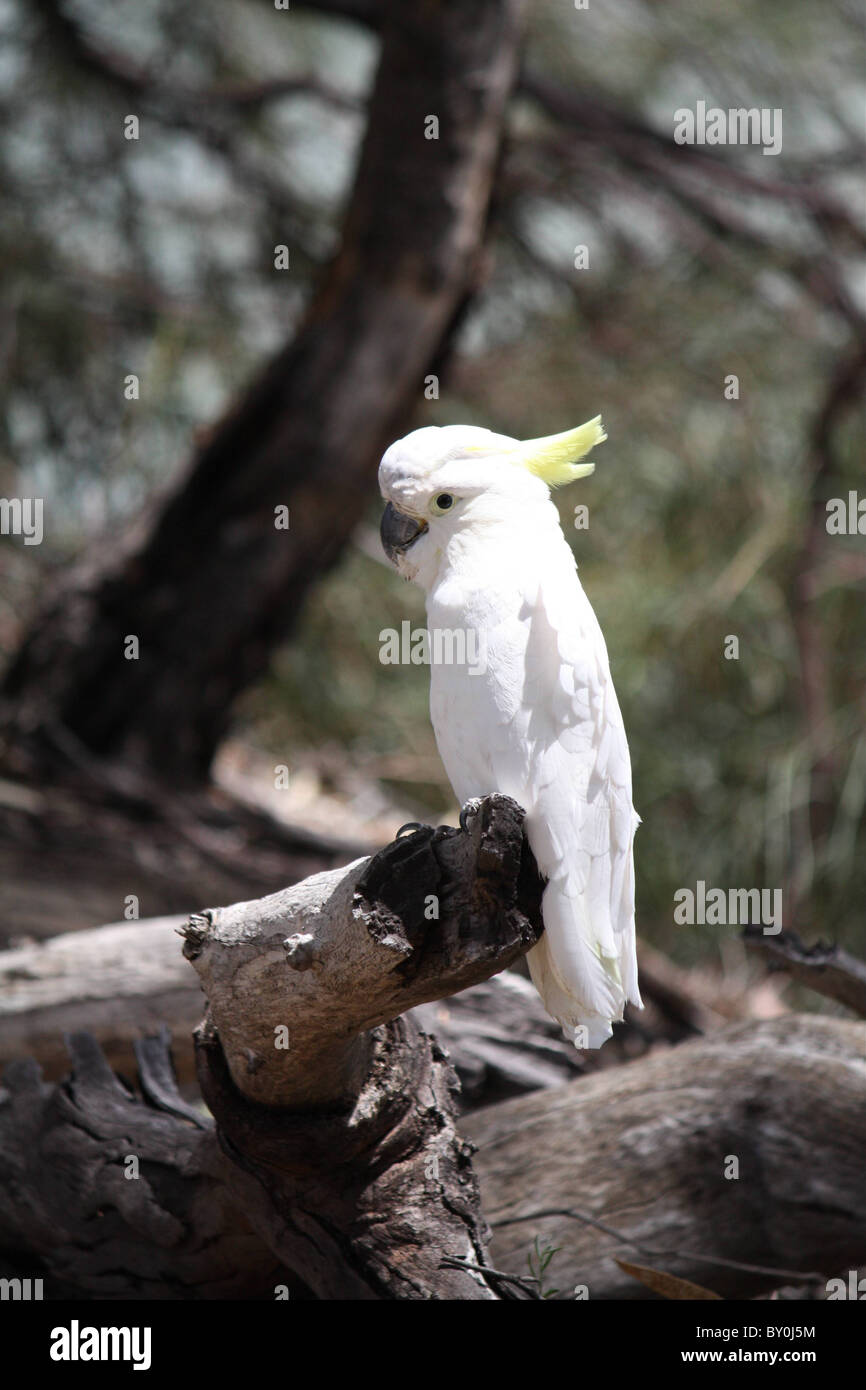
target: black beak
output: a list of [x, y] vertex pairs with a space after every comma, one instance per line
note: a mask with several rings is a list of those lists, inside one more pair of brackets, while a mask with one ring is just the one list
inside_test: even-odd
[[408, 548], [427, 529], [427, 523], [398, 510], [393, 504], [387, 503], [380, 526], [380, 536], [384, 551], [392, 563], [396, 563], [399, 554], [404, 553]]

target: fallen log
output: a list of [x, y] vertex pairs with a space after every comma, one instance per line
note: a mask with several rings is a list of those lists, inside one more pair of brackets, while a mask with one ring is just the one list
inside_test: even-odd
[[[73, 1071], [60, 1085], [45, 1085], [35, 1062], [17, 1061], [6, 1067], [0, 1092], [0, 1268], [4, 1277], [43, 1278], [46, 1298], [153, 1299], [265, 1298], [287, 1276], [228, 1193], [228, 1163], [215, 1140], [211, 1121], [183, 1119], [136, 1095], [111, 1071], [94, 1040], [79, 1033], [68, 1039]], [[153, 1046], [142, 1057], [142, 1080], [147, 1077]], [[167, 1035], [163, 1035], [162, 1048], [167, 1062]]]
[[[527, 1292], [527, 1258], [535, 1245], [557, 1247], [547, 1281], [562, 1297], [647, 1298], [652, 1294], [616, 1262], [652, 1267], [733, 1298], [794, 1286], [822, 1295], [828, 1277], [866, 1263], [862, 1028], [850, 1022], [806, 1016], [736, 1026], [654, 1057], [483, 1110], [461, 1121], [463, 1164], [473, 1141], [483, 1208], [495, 1231], [489, 1253], [476, 1261], [499, 1298]], [[181, 1098], [165, 1100], [165, 1038], [138, 1055], [144, 1096], [138, 1096], [111, 1074], [92, 1039], [70, 1038], [74, 1072], [59, 1086], [42, 1084], [35, 1064], [17, 1061], [8, 1068], [0, 1098], [0, 1271], [6, 1277], [46, 1277], [46, 1297], [149, 1298], [273, 1297], [278, 1289], [312, 1288], [326, 1298], [336, 1275], [316, 1272], [316, 1260], [342, 1264], [329, 1239], [316, 1254], [314, 1220], [303, 1203], [282, 1213], [294, 1245], [290, 1269], [283, 1267], [256, 1226], [276, 1222], [271, 1195], [284, 1162], [297, 1169], [306, 1161], [309, 1187], [342, 1185], [329, 1148], [334, 1118], [248, 1107], [230, 1087], [228, 1104], [240, 1108], [229, 1128], [244, 1143], [243, 1124], [258, 1126], [258, 1171], [245, 1173], [219, 1146], [211, 1122], [173, 1113]], [[387, 1204], [400, 1202], [399, 1179], [376, 1196]], [[334, 1209], [342, 1221], [351, 1189], [344, 1183]], [[124, 1170], [131, 1156], [139, 1159], [139, 1180], [127, 1181]], [[730, 1156], [740, 1157], [739, 1178], [724, 1177]], [[381, 1297], [417, 1297], [410, 1284]], [[437, 1180], [428, 1180], [428, 1202], [437, 1198]]]
[[618, 1259], [651, 1266], [729, 1297], [746, 1297], [794, 1283], [823, 1285], [828, 1277], [866, 1263], [866, 1105], [866, 1035], [862, 1024], [822, 1017], [791, 1015], [756, 1024], [738, 1024], [717, 1034], [559, 1088], [511, 1100], [464, 1117], [460, 1129], [474, 1144], [485, 1213], [493, 1231], [489, 1257], [495, 1269], [523, 1273], [534, 1244], [559, 1250], [549, 1266], [549, 1281], [570, 1295], [622, 1299], [647, 1297], [646, 1289], [616, 1265]]
[[[52, 1089], [26, 1060], [12, 1065], [0, 1107], [0, 1241], [15, 1262], [32, 1257], [62, 1287], [104, 1297], [260, 1296], [269, 1281], [298, 1279], [320, 1298], [486, 1298], [532, 1295], [526, 1257], [538, 1243], [560, 1246], [552, 1273], [563, 1290], [584, 1289], [594, 1298], [648, 1296], [617, 1262], [651, 1268], [734, 1297], [829, 1276], [864, 1259], [863, 1027], [838, 1020], [790, 1017], [737, 1028], [559, 1087], [554, 1058], [530, 1010], [526, 1027], [549, 1089], [475, 1113], [455, 1126], [452, 1069], [441, 1047], [414, 1014], [516, 962], [540, 935], [540, 884], [515, 802], [488, 797], [461, 830], [420, 828], [371, 859], [320, 875], [265, 899], [195, 914], [184, 928], [185, 948], [208, 994], [209, 1013], [197, 1036], [199, 1078], [217, 1130], [181, 1100], [158, 1049], [137, 1047], [143, 1100], [114, 1078], [92, 1039], [73, 1040], [73, 1076]], [[172, 918], [158, 929], [166, 958], [151, 962], [156, 980], [179, 944]], [[477, 1169], [496, 1237], [491, 1253], [467, 1136], [478, 1146]], [[477, 1028], [483, 1062], [492, 1063], [490, 1021]], [[232, 1274], [225, 1251], [242, 1252]]]
[[166, 1025], [175, 1040], [175, 1062], [179, 1081], [189, 1084], [195, 1078], [191, 1032], [202, 1013], [204, 1001], [196, 975], [182, 955], [178, 933], [188, 920], [188, 914], [146, 920], [115, 923], [94, 929], [69, 933], [0, 953], [0, 1063], [33, 1057], [49, 1080], [61, 1079], [69, 1064], [63, 1036], [86, 1031], [97, 1039], [112, 1069], [131, 1071], [136, 1040]]
[[[188, 914], [113, 923], [0, 952], [0, 1066], [17, 1058], [34, 1057], [48, 1080], [60, 1080], [68, 1067], [63, 1035], [85, 1030], [97, 1039], [111, 1067], [125, 1073], [135, 1069], [135, 1040], [165, 1024], [172, 1034], [175, 1071], [181, 1087], [197, 1089], [192, 1033], [203, 1011], [202, 992], [195, 973], [179, 949], [178, 932], [189, 922]], [[697, 1032], [716, 1031], [726, 1020], [722, 1014], [688, 996], [689, 987], [710, 993], [712, 979], [685, 972], [639, 940], [638, 955], [645, 1011], [627, 1010], [625, 1024], [615, 1028], [614, 1038], [600, 1051], [578, 1051], [564, 1039], [561, 1029], [547, 1014], [531, 983], [514, 968], [468, 989], [448, 1001], [422, 1006], [416, 1019], [424, 1030], [435, 1033], [448, 1050], [461, 1082], [460, 1106], [463, 1110], [572, 1079], [581, 1074], [636, 1058], [661, 1041], [677, 1042]], [[740, 1017], [749, 1017], [750, 997], [746, 990], [739, 1001]]]

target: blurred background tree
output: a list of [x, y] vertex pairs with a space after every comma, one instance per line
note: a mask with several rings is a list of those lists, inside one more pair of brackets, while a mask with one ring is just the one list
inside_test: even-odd
[[[321, 313], [372, 258], [385, 284], [393, 250], [426, 229], [404, 215], [426, 168], [401, 119], [377, 76], [383, 23], [395, 58], [390, 78], [417, 84], [420, 113], [445, 49], [429, 6], [401, 20], [398, 7], [357, 0], [277, 8], [235, 0], [195, 8], [168, 0], [115, 4], [4, 1], [0, 10], [4, 282], [0, 334], [4, 398], [0, 493], [44, 497], [50, 521], [41, 547], [1, 537], [0, 649], [7, 660], [4, 768], [15, 787], [62, 775], [57, 734], [81, 716], [70, 746], [169, 782], [201, 779], [215, 750], [217, 779], [267, 800], [275, 760], [292, 768], [294, 815], [378, 839], [409, 815], [445, 815], [452, 802], [428, 724], [426, 670], [379, 663], [381, 629], [423, 621], [423, 597], [392, 575], [378, 554], [375, 464], [389, 431], [464, 420], [523, 437], [556, 431], [602, 411], [609, 437], [591, 480], [559, 496], [563, 519], [605, 633], [632, 749], [636, 803], [645, 821], [637, 842], [639, 930], [687, 963], [737, 949], [729, 928], [673, 926], [674, 890], [695, 885], [784, 887], [786, 924], [862, 946], [866, 894], [864, 680], [866, 673], [866, 558], [863, 535], [828, 536], [825, 501], [863, 486], [859, 411], [866, 368], [862, 200], [862, 15], [842, 0], [820, 6], [731, 0], [720, 10], [629, 0], [577, 10], [563, 1], [535, 3], [505, 127], [480, 256], [465, 254], [420, 346], [406, 334], [406, 382], [372, 370], [363, 379], [392, 397], [358, 441], [346, 401], [358, 403], [361, 377], [351, 379], [321, 461], [315, 434], [332, 427], [322, 404], [345, 357], [321, 355]], [[137, 714], [148, 700], [117, 687], [110, 721], [99, 703], [108, 681], [105, 652], [67, 602], [84, 571], [135, 574], [141, 553], [170, 571], [184, 546], [255, 567], [280, 485], [309, 485], [332, 501], [300, 539], [293, 570], [262, 568], [259, 590], [241, 595], [230, 577], [207, 618], [208, 578], [188, 603], [193, 568], [175, 573], [157, 606], [164, 639], [150, 674], [153, 706], [187, 707], [188, 737], [143, 736]], [[673, 111], [702, 99], [709, 105], [782, 109], [783, 152], [675, 145]], [[220, 678], [177, 677], [182, 655], [211, 640], [216, 659], [226, 613]], [[467, 3], [449, 41], [462, 53], [486, 6]], [[232, 552], [230, 516], [237, 499], [256, 523]], [[269, 433], [277, 403], [292, 410], [294, 434]], [[357, 453], [344, 481], [332, 458], [342, 440]], [[360, 314], [335, 321], [348, 354]], [[299, 351], [320, 355], [316, 375], [297, 374]], [[122, 138], [127, 114], [140, 116], [141, 139]], [[127, 373], [140, 377], [140, 400], [123, 398]], [[275, 246], [289, 247], [290, 271], [275, 269]], [[373, 277], [363, 313], [386, 294]], [[369, 182], [352, 181], [362, 147]], [[587, 529], [573, 525], [578, 504], [590, 508]], [[725, 659], [728, 636], [739, 637], [739, 659]], [[138, 631], [121, 603], [120, 631]], [[424, 253], [435, 261], [437, 222]]]

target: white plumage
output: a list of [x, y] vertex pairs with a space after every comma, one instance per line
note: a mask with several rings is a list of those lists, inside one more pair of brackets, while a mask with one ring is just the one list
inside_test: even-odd
[[[577, 1045], [601, 1046], [628, 1000], [640, 1005], [635, 954], [633, 836], [639, 820], [633, 808], [628, 746], [601, 630], [581, 584], [544, 477], [560, 482], [566, 469], [605, 436], [596, 420], [576, 431], [526, 444], [470, 426], [418, 429], [386, 451], [380, 469], [380, 486], [389, 506], [383, 519], [383, 544], [400, 571], [426, 589], [428, 628], [474, 633], [482, 658], [474, 675], [470, 664], [431, 664], [431, 718], [445, 770], [460, 803], [498, 790], [525, 807], [528, 839], [546, 883], [542, 904], [545, 933], [527, 957], [532, 978], [547, 1008]], [[570, 469], [576, 476], [592, 470], [584, 465]]]

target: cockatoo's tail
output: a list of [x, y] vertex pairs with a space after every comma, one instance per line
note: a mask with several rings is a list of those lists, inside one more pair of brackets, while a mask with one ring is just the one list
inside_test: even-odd
[[381, 529], [384, 549], [401, 574], [425, 588], [430, 631], [473, 633], [484, 665], [463, 666], [450, 660], [431, 664], [431, 715], [441, 757], [460, 803], [498, 790], [525, 807], [527, 836], [546, 885], [542, 905], [545, 934], [527, 956], [532, 976], [547, 1008], [577, 1045], [600, 1046], [628, 1000], [640, 1005], [635, 954], [633, 838], [638, 819], [633, 809], [628, 748], [601, 631], [584, 592], [548, 490], [593, 472], [585, 456], [606, 437], [598, 416], [577, 429], [523, 443], [470, 425], [420, 429], [389, 447], [379, 468], [380, 487], [387, 503]]

